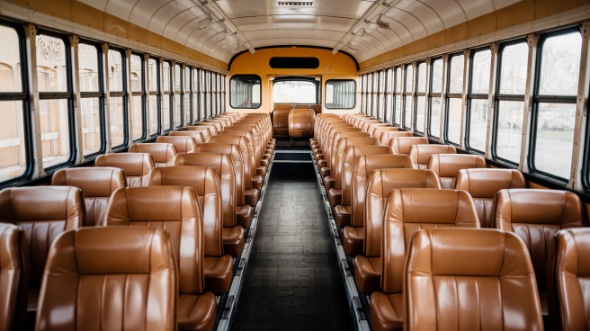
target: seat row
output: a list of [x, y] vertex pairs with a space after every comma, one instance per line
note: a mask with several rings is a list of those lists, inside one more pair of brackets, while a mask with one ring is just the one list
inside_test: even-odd
[[[354, 276], [359, 291], [371, 295], [370, 302], [373, 327], [378, 330], [401, 329], [403, 317], [401, 289], [406, 250], [413, 234], [421, 228], [448, 226], [488, 227], [516, 233], [526, 244], [536, 276], [542, 311], [547, 325], [557, 325], [556, 301], [547, 297], [547, 258], [552, 246], [553, 235], [559, 229], [586, 226], [587, 220], [579, 198], [571, 192], [523, 189], [527, 186], [522, 175], [516, 170], [486, 168], [485, 160], [480, 156], [428, 153], [435, 145], [417, 144], [410, 147], [415, 153], [393, 154], [394, 147], [389, 151], [372, 144], [355, 146], [355, 142], [366, 143], [368, 139], [378, 139], [367, 135], [370, 130], [381, 139], [385, 132], [397, 133], [397, 128], [392, 128], [362, 116], [351, 116], [347, 118], [354, 126], [328, 115], [317, 120], [325, 126], [327, 135], [315, 137], [322, 141], [339, 139], [338, 144], [349, 145], [344, 149], [332, 149], [329, 153], [334, 164], [344, 155], [345, 162], [341, 166], [342, 171], [335, 167], [337, 177], [342, 176], [342, 203], [334, 208], [334, 217], [337, 225], [343, 227], [340, 234], [345, 253], [354, 257]], [[322, 151], [317, 140], [311, 140], [318, 164], [322, 166]], [[419, 155], [423, 160], [427, 154], [429, 158], [427, 169], [414, 166]], [[329, 201], [334, 195], [329, 181], [324, 177], [323, 183], [327, 190]], [[398, 228], [386, 230], [391, 217], [396, 219]], [[469, 210], [468, 215], [457, 211], [465, 207]], [[397, 296], [391, 290], [391, 284], [396, 284]], [[395, 137], [400, 146], [406, 144], [398, 141], [408, 139]], [[443, 198], [448, 194], [455, 197], [451, 200]], [[446, 146], [440, 146], [440, 151], [447, 152]], [[454, 188], [457, 190], [440, 190], [440, 188]], [[362, 137], [352, 138], [351, 133]]]
[[[0, 210], [7, 211], [18, 206], [19, 212], [0, 212], [0, 222], [16, 224], [25, 234], [23, 245], [31, 250], [24, 257], [30, 256], [30, 281], [18, 302], [33, 315], [38, 306], [39, 291], [49, 247], [60, 233], [85, 226], [102, 226], [129, 222], [163, 228], [169, 231], [173, 243], [188, 235], [194, 245], [203, 245], [197, 252], [204, 255], [198, 259], [203, 276], [202, 291], [214, 297], [227, 292], [232, 279], [233, 257], [239, 256], [244, 245], [244, 234], [250, 224], [253, 206], [255, 206], [274, 147], [270, 132], [270, 120], [268, 115], [247, 115], [242, 118], [228, 114], [213, 121], [201, 123], [187, 135], [170, 133], [166, 142], [138, 144], [130, 147], [130, 152], [98, 156], [94, 167], [62, 169], [54, 174], [51, 184], [67, 186], [69, 194], [57, 187], [13, 188], [1, 191]], [[178, 320], [181, 329], [210, 329], [216, 312], [209, 311], [207, 300], [202, 303], [189, 297], [179, 301]], [[178, 196], [171, 200], [171, 195], [153, 186], [177, 185], [190, 188], [188, 195], [195, 195], [190, 212], [196, 211], [200, 230], [184, 230], [178, 224], [168, 222], [188, 215], [186, 210], [173, 208], [183, 203]], [[133, 207], [125, 203], [125, 190], [137, 189], [134, 186], [148, 186], [144, 199]], [[180, 258], [179, 276], [188, 280], [184, 274], [196, 270], [190, 261], [180, 255], [180, 249], [174, 249], [174, 255]], [[121, 207], [133, 208], [113, 217], [114, 200]], [[254, 150], [252, 161], [242, 161], [242, 149], [246, 152]], [[256, 175], [247, 177], [243, 174], [247, 163], [253, 168]], [[248, 177], [250, 183], [259, 183], [258, 188], [241, 189]], [[19, 314], [13, 321], [19, 325], [25, 320], [35, 320], [31, 316], [25, 318]], [[41, 206], [37, 213], [26, 210], [29, 205]], [[213, 130], [216, 134], [199, 141], [204, 132], [211, 134]], [[195, 324], [195, 319], [202, 319], [205, 323]], [[84, 202], [70, 205], [76, 199]], [[183, 152], [192, 152], [176, 154], [176, 148]], [[241, 183], [236, 173], [240, 174]]]

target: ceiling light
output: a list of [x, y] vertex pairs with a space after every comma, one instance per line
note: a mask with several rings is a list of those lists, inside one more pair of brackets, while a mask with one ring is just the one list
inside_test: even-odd
[[389, 23], [382, 20], [382, 15], [379, 15], [379, 16], [376, 21], [377, 26], [383, 29], [389, 29]]

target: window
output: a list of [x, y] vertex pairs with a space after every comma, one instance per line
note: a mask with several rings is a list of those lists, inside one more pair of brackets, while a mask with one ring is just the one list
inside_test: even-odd
[[417, 82], [415, 96], [414, 100], [415, 104], [415, 112], [414, 131], [421, 133], [425, 133], [425, 126], [426, 104], [427, 70], [427, 66], [426, 62], [421, 62], [417, 64], [416, 74], [417, 78]]
[[292, 103], [315, 104], [319, 104], [319, 81], [311, 77], [276, 77], [273, 83], [273, 101], [276, 103]]
[[67, 163], [71, 163], [74, 159], [73, 148], [72, 130], [73, 126], [71, 113], [72, 109], [72, 99], [70, 73], [69, 45], [66, 38], [40, 33], [37, 37], [37, 46], [36, 51], [38, 83], [40, 102], [40, 121], [43, 163], [46, 169], [51, 169]]
[[78, 74], [79, 78], [81, 102], [80, 106], [82, 130], [82, 151], [85, 157], [89, 157], [94, 154], [103, 153], [105, 150], [105, 137], [103, 129], [104, 125], [104, 110], [103, 106], [104, 100], [102, 69], [100, 50], [97, 45], [84, 43], [79, 43], [78, 48]]
[[385, 71], [381, 70], [383, 71], [379, 71], [378, 75], [377, 88], [376, 88], [378, 93], [377, 100], [377, 118], [381, 120], [383, 120], [384, 116], [384, 108], [385, 84], [384, 79], [385, 81]]
[[554, 177], [567, 180], [570, 176], [575, 121], [576, 99], [577, 92], [582, 44], [582, 36], [578, 29], [556, 34], [545, 35], [540, 39], [538, 50], [540, 59], [537, 64], [538, 80], [535, 89], [533, 112], [534, 125], [531, 133], [533, 137], [531, 147], [533, 156], [530, 161], [532, 169]]
[[32, 149], [24, 129], [28, 122], [24, 109], [24, 105], [27, 98], [26, 87], [23, 80], [23, 73], [26, 72], [22, 64], [23, 54], [23, 36], [12, 27], [0, 25], [0, 36], [2, 36], [3, 50], [0, 54], [0, 95], [2, 99], [0, 103], [0, 182], [13, 181], [28, 175], [32, 169]]
[[178, 128], [182, 126], [182, 119], [183, 121], [182, 112], [182, 93], [181, 95], [182, 87], [182, 72], [180, 64], [174, 64], [174, 73], [173, 96], [173, 124], [174, 128]]
[[183, 78], [184, 78], [182, 87], [183, 103], [183, 123], [186, 125], [192, 122], [194, 118], [193, 115], [191, 97], [192, 99], [191, 86], [191, 75], [192, 69], [188, 66], [184, 65], [184, 73]]
[[259, 76], [253, 75], [234, 75], [230, 81], [230, 106], [234, 108], [247, 109], [256, 109], [260, 107], [261, 93], [261, 81]]
[[137, 54], [131, 54], [130, 63], [131, 61], [131, 96], [133, 99], [133, 109], [130, 110], [132, 120], [131, 135], [133, 141], [145, 140], [144, 105], [145, 101], [144, 80], [144, 69], [143, 58]]
[[471, 56], [470, 91], [468, 98], [467, 115], [466, 117], [468, 129], [466, 131], [466, 145], [469, 150], [475, 151], [484, 154], [486, 147], [487, 120], [488, 112], [488, 101], [490, 77], [491, 59], [491, 50], [488, 48], [473, 51]]
[[514, 42], [500, 45], [498, 53], [498, 82], [495, 103], [494, 136], [494, 142], [492, 145], [492, 156], [496, 159], [515, 164], [519, 163], [521, 151], [523, 114], [524, 106], [525, 88], [527, 76], [527, 70], [528, 46], [526, 41], [522, 40]]
[[413, 110], [412, 99], [412, 95], [414, 88], [414, 80], [413, 65], [409, 64], [405, 66], [404, 74], [405, 76], [404, 92], [403, 97], [403, 105], [404, 109], [403, 111], [404, 115], [403, 122], [403, 126], [405, 129], [412, 130], [412, 116]]
[[171, 116], [171, 105], [172, 101], [171, 94], [172, 87], [171, 80], [171, 75], [172, 75], [170, 62], [166, 61], [162, 61], [162, 76], [161, 74], [162, 81], [162, 88], [161, 92], [162, 106], [162, 128], [164, 132], [170, 131], [172, 127]]
[[149, 92], [149, 112], [148, 117], [149, 131], [150, 135], [154, 135], [159, 134], [160, 130], [160, 125], [161, 121], [160, 114], [161, 105], [160, 100], [160, 70], [159, 61], [154, 58], [149, 58], [148, 63]]
[[384, 113], [384, 122], [390, 123], [391, 119], [391, 113], [393, 109], [392, 105], [393, 99], [393, 69], [389, 68], [386, 72], [385, 77], [385, 90]]
[[401, 109], [402, 102], [401, 104], [402, 96], [402, 68], [398, 66], [395, 70], [395, 93], [394, 116], [394, 125], [401, 126]]
[[205, 117], [203, 118], [210, 118], [212, 113], [211, 104], [211, 72], [205, 70], [204, 73], [204, 79], [203, 83], [204, 91], [204, 101]]
[[200, 70], [196, 68], [193, 71], [192, 81], [193, 79], [192, 88], [193, 93], [192, 98], [193, 105], [192, 109], [193, 113], [192, 120], [192, 124], [194, 124], [201, 119], [200, 114], [201, 109], [200, 100], [201, 100], [200, 93], [200, 87], [199, 83], [200, 75]]
[[222, 107], [221, 112], [224, 113], [226, 112], [226, 77], [227, 76], [223, 75], [221, 81], [221, 102], [220, 100]]
[[125, 67], [124, 54], [122, 50], [112, 49], [108, 49], [108, 76], [109, 84], [110, 106], [110, 123], [111, 147], [114, 149], [123, 145], [126, 144], [127, 138], [126, 111], [127, 105], [125, 93], [126, 92]]
[[373, 115], [374, 107], [374, 96], [373, 98], [374, 92], [374, 78], [373, 80], [374, 73], [371, 73], [367, 75], [367, 107], [366, 105], [367, 110], [367, 114], [372, 116]]
[[440, 138], [441, 112], [442, 103], [443, 63], [443, 58], [437, 58], [432, 60], [431, 61], [430, 90], [429, 102], [428, 109], [429, 109], [428, 124], [428, 133], [431, 137]]
[[199, 108], [201, 112], [200, 115], [199, 120], [203, 120], [207, 118], [206, 99], [206, 95], [205, 90], [206, 92], [205, 75], [206, 71], [204, 70], [200, 70], [199, 73]]
[[456, 54], [449, 57], [448, 91], [447, 93], [446, 120], [446, 142], [456, 145], [460, 145], [461, 127], [462, 97], [463, 89], [464, 56], [462, 53], [460, 54]]
[[356, 84], [354, 80], [327, 80], [325, 88], [325, 105], [327, 109], [351, 109], [355, 107], [356, 99], [355, 101], [356, 91]]
[[210, 91], [211, 91], [210, 95], [211, 103], [211, 117], [216, 116], [218, 112], [217, 106], [217, 73], [212, 72], [211, 75], [211, 80], [210, 84], [211, 88]]

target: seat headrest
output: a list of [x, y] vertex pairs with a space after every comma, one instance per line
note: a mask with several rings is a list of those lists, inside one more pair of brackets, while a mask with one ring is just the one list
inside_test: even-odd
[[428, 169], [431, 169], [437, 173], [441, 177], [456, 177], [458, 174], [460, 169], [477, 168], [486, 168], [486, 161], [482, 156], [465, 154], [436, 154], [431, 156], [428, 165]]
[[373, 193], [383, 197], [387, 197], [391, 190], [405, 188], [433, 188], [440, 189], [440, 184], [437, 176], [432, 170], [398, 168], [400, 169], [381, 169], [373, 170], [369, 175], [369, 185], [374, 190], [366, 194]]
[[11, 222], [12, 221], [49, 221], [80, 220], [74, 223], [82, 225], [85, 212], [84, 208], [82, 191], [79, 188], [70, 186], [38, 186], [34, 187], [14, 187], [3, 189], [0, 193], [0, 220]]
[[444, 275], [486, 277], [486, 276], [511, 278], [519, 276], [534, 279], [534, 271], [525, 245], [515, 234], [491, 229], [426, 228], [421, 230], [414, 235], [408, 254], [408, 273], [428, 275]]
[[478, 228], [480, 227], [478, 218], [473, 201], [470, 195], [464, 191], [421, 188], [405, 188], [394, 190], [390, 192], [387, 206], [384, 218], [404, 223], [441, 224], [452, 224], [462, 227], [471, 227]]
[[187, 130], [185, 131], [170, 131], [168, 136], [170, 137], [179, 136], [189, 136], [194, 138], [197, 143], [201, 143], [205, 142], [210, 138], [210, 134], [208, 130], [201, 131], [193, 130]]
[[154, 162], [159, 163], [167, 163], [173, 160], [177, 153], [175, 148], [173, 144], [169, 143], [142, 143], [140, 144], [133, 144], [129, 147], [128, 152], [131, 153], [149, 153], [153, 158]]
[[146, 227], [130, 227], [116, 226], [114, 227], [104, 227], [82, 228], [66, 232], [56, 240], [51, 250], [50, 257], [54, 261], [48, 268], [62, 272], [67, 271], [83, 275], [122, 274], [147, 274], [173, 268], [175, 264], [172, 258], [172, 251], [169, 236], [166, 230], [160, 228]]
[[526, 188], [526, 183], [524, 177], [518, 170], [510, 169], [486, 168], [476, 168], [472, 169], [461, 169], [458, 174], [456, 184], [456, 189], [468, 191], [473, 198], [481, 198], [494, 199], [498, 191], [503, 189], [520, 188]]
[[242, 155], [240, 149], [238, 145], [221, 143], [206, 143], [204, 144], [197, 145], [193, 152], [198, 153], [204, 152], [213, 153], [218, 153], [227, 154], [231, 156], [233, 162], [237, 162], [238, 160], [242, 159]]
[[390, 147], [377, 145], [352, 145], [348, 146], [344, 149], [344, 155], [343, 162], [352, 164], [356, 158], [361, 155], [387, 154], [393, 155]]
[[428, 138], [424, 137], [394, 137], [391, 142], [391, 147], [395, 154], [410, 154], [410, 149], [412, 145], [423, 144], [429, 144]]
[[153, 159], [151, 155], [147, 153], [115, 153], [113, 154], [109, 154], [99, 155], [95, 160], [95, 166], [102, 167], [115, 167], [123, 169], [126, 176], [143, 176], [148, 174], [155, 167]]
[[78, 168], [71, 168], [61, 169], [55, 172], [51, 181], [51, 185], [68, 186], [74, 186], [80, 188], [83, 192], [85, 198], [96, 197], [110, 197], [115, 190], [126, 186], [124, 171], [120, 168], [108, 167], [82, 167]]
[[376, 169], [397, 168], [414, 168], [413, 162], [408, 155], [379, 154], [374, 155], [361, 155], [357, 156], [354, 162], [356, 171], [358, 176], [364, 175], [367, 179], [370, 173], [370, 172]]
[[[178, 154], [178, 155], [174, 162], [174, 166], [203, 166], [210, 167], [215, 169], [219, 172], [222, 171], [226, 171], [230, 172], [233, 177], [233, 168], [231, 159], [229, 155], [220, 153], [199, 152], [197, 153], [188, 153]], [[225, 175], [224, 173], [220, 173], [221, 177]]]
[[[157, 142], [173, 144], [175, 148], [177, 153], [183, 153], [192, 152], [197, 143], [205, 143], [202, 139], [198, 141], [195, 139], [195, 136], [158, 136]], [[202, 138], [202, 134], [196, 137], [197, 138]]]
[[[199, 213], [196, 193], [194, 189], [190, 187], [176, 186], [152, 186], [148, 187], [141, 187], [125, 188], [115, 191], [109, 201], [107, 209], [106, 225], [126, 225], [132, 221], [147, 222], [154, 221], [159, 222], [176, 221], [180, 221], [185, 218], [198, 217]], [[165, 170], [156, 170], [156, 174], [160, 171], [165, 171], [172, 167], [164, 167]], [[171, 208], [171, 206], [178, 206], [180, 204], [181, 208]], [[155, 176], [150, 176], [150, 180], [154, 177]]]
[[410, 156], [416, 164], [420, 164], [427, 165], [429, 161], [431, 155], [436, 154], [456, 154], [456, 147], [448, 145], [432, 144], [418, 144], [411, 146], [409, 154]]
[[150, 175], [148, 182], [148, 186], [164, 186], [168, 185], [187, 186], [193, 188], [197, 194], [197, 195], [202, 196], [206, 194], [220, 194], [218, 174], [214, 168], [203, 166], [188, 166], [180, 166], [162, 167], [155, 169]]

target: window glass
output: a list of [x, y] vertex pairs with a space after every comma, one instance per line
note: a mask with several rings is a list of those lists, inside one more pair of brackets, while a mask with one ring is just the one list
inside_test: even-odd
[[124, 102], [124, 98], [117, 96], [110, 96], [110, 108], [111, 112], [110, 116], [111, 138], [111, 146], [117, 146], [122, 145], [125, 141], [125, 132], [124, 127], [125, 125], [123, 112]]
[[521, 150], [522, 126], [524, 103], [523, 101], [516, 101], [502, 100], [498, 102], [497, 110], [498, 116], [495, 150], [497, 156], [515, 163], [519, 163], [519, 161]]
[[109, 68], [108, 72], [109, 86], [109, 91], [123, 91], [123, 60], [122, 53], [118, 50], [109, 49], [108, 54], [108, 60]]
[[414, 86], [413, 87], [414, 82], [413, 67], [412, 65], [407, 65], [405, 69], [404, 102], [405, 109], [404, 112], [404, 121], [403, 126], [406, 128], [412, 128], [412, 117], [413, 113], [412, 108], [412, 100], [411, 96]]
[[162, 110], [161, 115], [162, 113], [162, 127], [164, 131], [170, 130], [171, 123], [170, 114], [170, 105], [171, 101], [170, 94], [171, 89], [170, 82], [171, 71], [170, 70], [170, 63], [165, 61], [164, 60], [162, 67]]
[[108, 54], [108, 73], [110, 96], [110, 121], [111, 147], [119, 146], [125, 143], [125, 120], [124, 115], [125, 99], [122, 94], [113, 92], [124, 92], [124, 72], [123, 55], [121, 51], [112, 49], [109, 49]]
[[354, 80], [328, 80], [326, 83], [326, 99], [325, 104], [327, 109], [351, 109], [355, 107], [356, 88], [356, 84]]
[[184, 74], [183, 89], [184, 100], [183, 105], [184, 107], [183, 112], [184, 118], [183, 123], [188, 125], [191, 121], [191, 106], [192, 106], [190, 98], [191, 98], [191, 84], [190, 86], [191, 78], [191, 69], [189, 66], [185, 66]]
[[449, 58], [449, 63], [450, 67], [449, 82], [449, 94], [461, 94], [463, 90], [463, 78], [464, 62], [464, 58], [463, 54], [455, 55]]
[[481, 152], [485, 152], [485, 148], [487, 127], [488, 105], [488, 99], [471, 99], [470, 102], [470, 110], [469, 133], [469, 148], [477, 150]]
[[[26, 148], [24, 132], [23, 105], [23, 101], [0, 101], [0, 182], [12, 179], [21, 176], [25, 171], [27, 167]], [[1, 89], [15, 89], [16, 87], [10, 86], [11, 81], [5, 74], [0, 66], [0, 79], [3, 83]], [[3, 62], [8, 60], [6, 53], [1, 53], [0, 58]], [[6, 35], [4, 27], [0, 27], [0, 35]], [[17, 52], [18, 52], [18, 45], [12, 44]], [[7, 40], [4, 40], [5, 45], [8, 45]]]
[[576, 95], [577, 91], [581, 52], [582, 38], [579, 32], [576, 31], [547, 38], [542, 44], [540, 77], [539, 90], [539, 95], [554, 95], [561, 96]]
[[315, 104], [319, 103], [317, 99], [318, 90], [319, 86], [317, 81], [303, 80], [291, 80], [277, 81], [275, 80], [273, 84], [273, 100], [277, 103], [300, 103]]
[[425, 124], [425, 117], [427, 104], [426, 101], [426, 95], [425, 97], [427, 78], [426, 80], [427, 72], [427, 65], [424, 61], [418, 64], [416, 75], [417, 73], [417, 82], [416, 93], [418, 94], [415, 99], [416, 105], [416, 110], [415, 127], [416, 131], [420, 132], [424, 132]]
[[66, 47], [63, 39], [41, 34], [37, 36], [37, 44], [36, 51], [38, 82], [38, 88], [40, 92], [68, 92], [68, 83], [66, 63]]
[[40, 100], [40, 114], [43, 163], [46, 168], [65, 163], [70, 157], [70, 150], [68, 106], [68, 99], [53, 99], [51, 100]]
[[401, 100], [402, 86], [401, 67], [397, 67], [396, 69], [395, 67], [395, 94], [396, 92], [395, 100], [394, 123], [394, 124], [401, 125]]
[[573, 147], [573, 131], [575, 115], [575, 104], [540, 103], [538, 106], [538, 113], [535, 146], [535, 154], [534, 161], [535, 169], [564, 178], [569, 178], [571, 166], [571, 158]]
[[133, 141], [143, 138], [143, 68], [142, 70], [143, 63], [141, 56], [136, 54], [131, 54], [131, 82], [133, 103], [133, 109], [131, 109], [132, 125], [131, 134]]
[[461, 123], [462, 101], [460, 94], [462, 94], [463, 88], [463, 80], [464, 58], [463, 54], [458, 54], [449, 58], [449, 74], [448, 78], [449, 94], [447, 104], [447, 114], [446, 118], [447, 122], [446, 125], [447, 141], [460, 146], [461, 128]]
[[386, 87], [386, 91], [384, 111], [384, 121], [386, 122], [390, 122], [391, 120], [391, 114], [393, 107], [392, 108], [393, 98], [393, 83], [394, 85], [393, 76], [393, 68], [388, 68], [386, 74], [386, 79], [385, 83]]
[[426, 63], [422, 62], [418, 64], [417, 73], [417, 77], [418, 79], [416, 92], [420, 93], [424, 93], [426, 90], [426, 74], [427, 76]]
[[193, 73], [193, 86], [192, 84], [193, 92], [193, 100], [192, 98], [193, 104], [192, 108], [193, 114], [193, 123], [198, 121], [200, 119], [199, 114], [200, 107], [199, 104], [200, 97], [199, 86], [199, 70], [194, 68]]
[[429, 100], [429, 119], [430, 123], [429, 130], [429, 134], [434, 137], [439, 138], [440, 136], [441, 103], [442, 103], [441, 95], [442, 91], [443, 63], [442, 58], [438, 58], [431, 61], [431, 96]]
[[102, 143], [103, 142], [101, 132], [102, 127], [101, 120], [101, 109], [102, 91], [102, 87], [100, 84], [100, 76], [102, 75], [99, 69], [99, 51], [98, 46], [82, 43], [78, 45], [78, 61], [79, 67], [78, 69], [81, 94], [81, 99], [80, 110], [82, 126], [82, 151], [85, 156], [100, 152], [103, 148]]
[[521, 42], [516, 44], [508, 45], [502, 48], [500, 60], [500, 94], [517, 94], [524, 95], [525, 91], [527, 68], [527, 62], [528, 46], [526, 42]]
[[149, 89], [150, 94], [148, 100], [149, 106], [148, 121], [149, 127], [149, 131], [150, 135], [153, 135], [159, 133], [158, 118], [158, 114], [160, 107], [158, 101], [158, 79], [159, 65], [157, 60], [153, 58], [149, 58], [148, 63]]
[[489, 94], [490, 71], [491, 65], [491, 52], [489, 48], [484, 50], [480, 50], [474, 53], [472, 66], [471, 87], [471, 94]]
[[462, 98], [449, 98], [447, 107], [448, 111], [447, 126], [447, 140], [452, 143], [456, 145], [460, 145], [460, 141], [461, 131], [460, 133], [461, 125], [461, 118]]
[[176, 63], [175, 67], [174, 76], [174, 112], [173, 116], [174, 120], [174, 127], [178, 127], [182, 125], [181, 106], [181, 94], [180, 96], [181, 91], [182, 71], [180, 65]]

